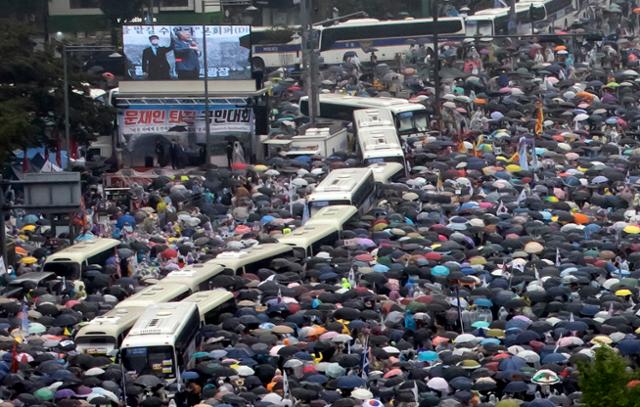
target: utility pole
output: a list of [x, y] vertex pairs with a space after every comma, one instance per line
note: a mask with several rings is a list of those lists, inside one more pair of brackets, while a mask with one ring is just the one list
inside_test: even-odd
[[0, 268], [4, 267], [4, 270], [7, 270], [8, 263], [7, 252], [6, 229], [5, 228], [5, 201], [4, 182], [0, 174], [0, 255], [2, 260], [4, 264], [0, 265]]
[[[212, 166], [211, 162], [210, 117], [209, 101], [208, 66], [207, 48], [206, 25], [202, 25], [203, 33], [203, 49], [204, 87], [205, 127], [205, 151], [206, 167], [208, 168]], [[204, 11], [206, 1], [202, 0], [202, 8]]]
[[434, 50], [434, 83], [435, 93], [434, 97], [435, 99], [433, 104], [435, 116], [439, 126], [441, 117], [440, 100], [441, 85], [440, 82], [440, 72], [439, 49], [438, 23], [439, 11], [439, 3], [435, 0], [431, 0], [431, 12], [435, 28], [433, 36]]
[[68, 57], [67, 46], [63, 45], [62, 51], [63, 65], [63, 74], [64, 96], [64, 120], [65, 140], [65, 144], [67, 151], [67, 168], [71, 167], [70, 163], [71, 155], [70, 119], [69, 98], [69, 91], [68, 68]]
[[313, 34], [312, 31], [311, 17], [312, 5], [311, 7], [312, 0], [300, 0], [301, 27], [302, 29], [302, 63], [304, 86], [305, 92], [309, 97], [309, 112], [310, 120], [313, 125], [316, 122], [318, 114], [318, 98], [317, 75], [317, 59], [311, 38]]
[[509, 19], [508, 26], [508, 30], [509, 34], [516, 34], [517, 28], [516, 30], [517, 24], [516, 4], [516, 0], [511, 0], [510, 3]]

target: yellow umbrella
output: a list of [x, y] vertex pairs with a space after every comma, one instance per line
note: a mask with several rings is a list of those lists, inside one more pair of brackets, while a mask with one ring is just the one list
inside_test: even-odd
[[636, 225], [627, 225], [623, 230], [625, 233], [630, 234], [639, 234], [640, 232], [640, 227]]
[[632, 295], [632, 292], [628, 289], [620, 289], [616, 291], [615, 290], [615, 295], [623, 297]]
[[28, 257], [22, 257], [24, 258], [20, 259], [20, 263], [27, 265], [31, 265], [37, 263], [37, 259], [36, 258], [31, 256], [26, 256]]
[[34, 232], [36, 229], [36, 225], [29, 224], [22, 227], [21, 230], [23, 232]]
[[522, 167], [516, 164], [510, 164], [506, 166], [506, 170], [509, 172], [517, 172], [522, 170]]
[[258, 172], [263, 172], [267, 170], [269, 168], [266, 165], [262, 164], [258, 164], [254, 166], [254, 170]]

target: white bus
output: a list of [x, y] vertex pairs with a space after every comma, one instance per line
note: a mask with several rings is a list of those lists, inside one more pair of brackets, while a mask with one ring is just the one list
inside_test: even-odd
[[170, 272], [160, 281], [163, 283], [179, 283], [188, 286], [192, 292], [196, 292], [211, 289], [211, 283], [214, 278], [223, 271], [223, 267], [217, 264], [203, 263], [186, 266], [182, 269], [175, 270]]
[[125, 307], [114, 308], [103, 315], [96, 317], [80, 328], [75, 337], [76, 350], [81, 353], [85, 353], [93, 355], [109, 355], [119, 348], [127, 333], [144, 311], [144, 307]]
[[185, 370], [191, 367], [191, 356], [196, 350], [199, 344], [200, 313], [196, 304], [192, 302], [170, 302], [149, 306], [135, 323], [122, 343], [120, 355], [121, 361], [125, 371], [128, 375], [138, 376], [148, 374], [156, 376], [170, 382], [176, 381], [181, 384], [181, 370]]
[[234, 297], [232, 293], [224, 289], [213, 289], [215, 290], [198, 291], [180, 302], [191, 302], [197, 305], [200, 315], [201, 323], [207, 323], [216, 324], [220, 322], [219, 319], [220, 314], [226, 311], [233, 302]]
[[104, 267], [107, 260], [116, 254], [116, 248], [122, 243], [118, 240], [105, 238], [98, 238], [78, 243], [61, 250], [47, 257], [43, 267], [43, 271], [53, 272], [58, 276], [63, 277], [67, 280], [77, 280], [82, 279], [83, 272], [91, 265]]
[[115, 309], [122, 308], [144, 308], [154, 304], [164, 302], [179, 301], [192, 294], [192, 291], [188, 285], [180, 282], [175, 282], [160, 280], [158, 283], [144, 288], [140, 291], [120, 302], [114, 307]]
[[386, 184], [393, 182], [405, 175], [405, 167], [399, 163], [393, 162], [386, 162], [382, 163], [377, 163], [369, 165], [373, 172], [374, 180], [379, 183]]
[[[465, 19], [467, 37], [491, 37], [495, 35], [509, 35], [510, 8], [504, 7], [502, 8], [493, 8], [478, 11]], [[545, 6], [542, 1], [532, 0], [535, 2], [516, 3], [516, 28], [515, 32], [518, 34], [530, 34], [532, 22], [536, 28], [538, 22], [543, 21], [547, 18]]]
[[307, 201], [309, 206], [310, 214], [313, 215], [320, 209], [327, 206], [338, 205], [351, 205], [357, 207], [361, 214], [368, 212], [374, 204], [375, 196], [375, 182], [371, 168], [344, 168], [334, 170], [329, 173], [326, 178], [317, 185], [312, 194], [308, 196]]
[[292, 253], [292, 248], [287, 245], [279, 243], [267, 243], [250, 247], [240, 251], [229, 251], [218, 254], [216, 258], [209, 260], [204, 264], [222, 265], [224, 274], [235, 274], [253, 273], [262, 268], [269, 267], [272, 260], [276, 258], [283, 257]]
[[305, 224], [304, 226], [297, 228], [288, 234], [278, 237], [279, 242], [293, 247], [293, 252], [296, 257], [302, 258], [314, 256], [319, 250], [321, 245], [334, 245], [339, 238], [339, 230], [335, 225], [325, 224]]
[[[417, 103], [412, 103], [405, 99], [397, 98], [375, 97], [363, 97], [335, 94], [319, 94], [320, 113], [320, 117], [333, 120], [354, 121], [354, 111], [362, 109], [366, 109], [375, 108], [387, 110], [393, 115], [393, 122], [399, 137], [403, 138], [412, 136], [414, 137], [424, 135], [428, 128], [428, 114], [425, 106]], [[304, 96], [299, 100], [301, 113], [308, 116], [309, 112], [308, 100], [308, 96]]]
[[[373, 48], [379, 61], [394, 61], [396, 55], [407, 51], [412, 42], [430, 40], [436, 31], [444, 38], [464, 36], [465, 30], [464, 20], [460, 17], [440, 17], [437, 23], [430, 18], [381, 21], [373, 18], [354, 19], [328, 27], [314, 26], [313, 29], [318, 32], [318, 47], [323, 64], [342, 64], [348, 54], [354, 53], [363, 61], [368, 61]], [[300, 27], [294, 26], [280, 32], [279, 41], [274, 40], [279, 30], [269, 27], [253, 27], [251, 32], [252, 62], [254, 68], [260, 69], [293, 66], [302, 62]]]
[[376, 163], [391, 162], [399, 163], [406, 168], [406, 162], [404, 152], [400, 143], [396, 129], [393, 122], [393, 116], [389, 110], [376, 108], [374, 109], [363, 109], [354, 111], [354, 125], [358, 141], [359, 151], [363, 161], [366, 166]]
[[327, 225], [335, 227], [338, 231], [340, 235], [339, 238], [342, 238], [340, 233], [344, 230], [344, 226], [358, 215], [358, 210], [355, 206], [347, 205], [335, 205], [329, 206], [320, 209], [307, 220], [304, 226]]

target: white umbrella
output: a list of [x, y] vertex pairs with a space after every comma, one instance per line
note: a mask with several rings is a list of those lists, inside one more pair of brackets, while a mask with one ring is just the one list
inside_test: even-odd
[[587, 120], [589, 117], [589, 115], [584, 113], [579, 113], [581, 114], [576, 115], [573, 120], [576, 122], [579, 122]]

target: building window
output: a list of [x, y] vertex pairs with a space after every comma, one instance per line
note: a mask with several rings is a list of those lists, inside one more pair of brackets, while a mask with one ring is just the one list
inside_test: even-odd
[[177, 7], [188, 7], [190, 6], [189, 2], [191, 2], [188, 0], [159, 0], [159, 4], [161, 8], [170, 7], [168, 8]]
[[92, 9], [99, 8], [99, 0], [70, 0], [70, 8], [73, 9]]

